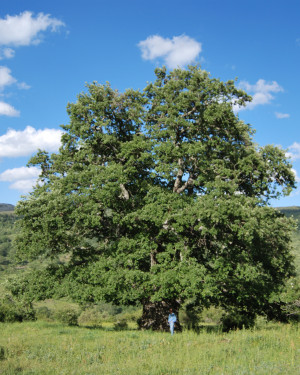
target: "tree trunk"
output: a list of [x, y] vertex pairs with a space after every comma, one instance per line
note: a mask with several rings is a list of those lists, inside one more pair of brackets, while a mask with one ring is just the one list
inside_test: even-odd
[[148, 300], [143, 303], [143, 310], [142, 317], [138, 320], [139, 329], [151, 329], [157, 331], [171, 331], [168, 322], [168, 318], [171, 308], [176, 315], [177, 321], [175, 324], [175, 332], [181, 332], [182, 328], [180, 324], [178, 314], [180, 306], [179, 302], [174, 300], [171, 301], [169, 300], [157, 302], [152, 302]]

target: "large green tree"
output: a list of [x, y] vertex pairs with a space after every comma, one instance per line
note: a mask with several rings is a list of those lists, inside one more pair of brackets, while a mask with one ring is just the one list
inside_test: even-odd
[[233, 106], [245, 106], [252, 99], [245, 92], [236, 88], [234, 81], [222, 82], [197, 67], [191, 66], [187, 70], [176, 69], [168, 73], [164, 68], [155, 70], [157, 80], [142, 91], [128, 90], [121, 94], [108, 85], [90, 84], [87, 91], [79, 95], [77, 102], [68, 105], [69, 124], [63, 126], [62, 145], [58, 153], [49, 155], [41, 150], [28, 164], [41, 167], [40, 180], [31, 193], [19, 202], [16, 211], [19, 216], [20, 234], [17, 241], [19, 258], [31, 259], [41, 257], [61, 259], [26, 280], [15, 292], [32, 294], [41, 299], [55, 295], [71, 295], [75, 300], [83, 302], [104, 300], [124, 304], [143, 303], [142, 328], [166, 329], [167, 310], [171, 307], [177, 312], [180, 306], [187, 301], [194, 306], [220, 306], [229, 311], [233, 310], [251, 319], [258, 313], [274, 314], [270, 300], [280, 289], [293, 270], [290, 246], [292, 223], [279, 212], [268, 206], [268, 201], [290, 193], [295, 183], [291, 167], [282, 150], [273, 146], [258, 147], [252, 140], [253, 130], [234, 113]]

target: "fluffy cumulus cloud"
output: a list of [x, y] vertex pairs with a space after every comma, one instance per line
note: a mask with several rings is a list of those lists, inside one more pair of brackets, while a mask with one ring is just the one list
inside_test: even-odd
[[0, 90], [4, 89], [6, 85], [7, 86], [8, 86], [16, 82], [16, 80], [11, 74], [11, 70], [8, 68], [4, 66], [0, 66]]
[[146, 40], [141, 41], [138, 45], [141, 50], [142, 54], [142, 58], [146, 60], [151, 60], [162, 59], [167, 66], [172, 69], [177, 67], [181, 67], [187, 64], [192, 63], [196, 60], [200, 53], [202, 49], [202, 45], [194, 39], [184, 35], [179, 36], [175, 36], [171, 39], [162, 37], [158, 35], [149, 36]]
[[5, 59], [9, 59], [14, 57], [15, 53], [15, 51], [11, 48], [0, 48], [0, 60]]
[[52, 17], [48, 14], [39, 13], [38, 15], [34, 16], [32, 12], [26, 11], [20, 14], [12, 16], [8, 15], [4, 18], [0, 19], [0, 45], [5, 46], [27, 46], [33, 44], [37, 44], [41, 42], [42, 33], [48, 29], [53, 32], [57, 31], [60, 27], [65, 26], [63, 22], [57, 19]]
[[[246, 81], [241, 81], [239, 85], [238, 84], [239, 88], [244, 90], [252, 96], [252, 102], [248, 103], [246, 107], [241, 107], [237, 105], [232, 105], [235, 112], [247, 109], [253, 109], [260, 105], [264, 105], [269, 104], [275, 99], [274, 94], [279, 92], [283, 92], [283, 89], [276, 81], [268, 82], [260, 78], [255, 84], [251, 84]], [[282, 116], [289, 116], [286, 114], [278, 114]], [[282, 118], [281, 116], [277, 118]]]
[[287, 156], [289, 157], [294, 161], [298, 159], [300, 159], [300, 143], [296, 142], [295, 142], [290, 146], [288, 148]]
[[14, 108], [14, 107], [9, 104], [2, 101], [0, 101], [0, 116], [2, 115], [12, 117], [18, 117], [20, 114], [20, 112]]
[[275, 116], [279, 119], [283, 119], [291, 117], [290, 116], [290, 114], [284, 113], [275, 112]]
[[262, 79], [260, 79], [253, 85], [246, 81], [242, 81], [239, 85], [240, 88], [244, 89], [247, 93], [251, 94], [253, 99], [251, 103], [248, 104], [246, 108], [252, 109], [259, 105], [263, 105], [271, 103], [274, 98], [274, 93], [282, 92], [283, 89], [276, 81], [268, 82]]
[[26, 156], [30, 155], [35, 152], [39, 149], [44, 149], [50, 152], [57, 151], [60, 146], [60, 141], [62, 133], [62, 130], [50, 129], [36, 130], [35, 128], [28, 126], [22, 131], [18, 131], [13, 129], [9, 129], [6, 134], [0, 136], [0, 158], [9, 157], [15, 157]]
[[40, 173], [40, 169], [36, 167], [22, 167], [18, 168], [8, 169], [0, 174], [0, 181], [5, 182], [9, 182], [11, 183], [9, 187], [16, 190], [20, 191], [22, 193], [27, 193], [32, 190], [32, 188], [36, 183], [38, 177]]
[[[26, 11], [17, 15], [8, 15], [4, 18], [0, 18], [0, 60], [14, 58], [15, 52], [13, 48], [35, 44], [39, 44], [41, 41], [45, 32], [49, 30], [52, 32], [59, 30], [65, 24], [60, 20], [55, 18], [48, 14], [40, 13], [36, 15], [29, 11]], [[24, 82], [20, 83], [11, 75], [11, 71], [6, 67], [0, 65], [0, 90], [1, 90], [16, 82], [19, 89], [27, 89], [31, 87]], [[18, 116], [20, 113], [8, 104], [0, 101], [0, 115], [11, 116]]]

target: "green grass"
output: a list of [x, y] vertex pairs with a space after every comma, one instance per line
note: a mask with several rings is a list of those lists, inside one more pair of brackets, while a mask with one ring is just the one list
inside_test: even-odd
[[173, 336], [167, 333], [145, 332], [130, 330], [118, 332], [108, 329], [91, 329], [80, 327], [68, 327], [54, 323], [40, 322], [0, 324], [0, 375], [13, 375], [19, 374], [56, 375], [116, 375], [120, 374], [141, 375], [193, 374], [200, 375], [212, 374], [225, 375], [260, 375], [277, 374], [294, 375], [299, 374], [300, 360], [299, 325], [267, 325], [262, 328], [251, 331], [242, 330], [226, 334], [215, 332], [209, 333], [205, 331], [199, 334], [187, 331]]

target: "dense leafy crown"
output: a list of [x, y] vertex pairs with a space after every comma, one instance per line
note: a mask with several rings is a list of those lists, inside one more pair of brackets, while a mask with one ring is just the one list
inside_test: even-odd
[[109, 86], [94, 83], [87, 86], [88, 91], [79, 95], [77, 102], [68, 105], [70, 124], [63, 126], [62, 146], [57, 154], [49, 155], [41, 150], [28, 164], [41, 167], [40, 181], [31, 194], [18, 203], [17, 212], [20, 216], [21, 233], [18, 239], [19, 256], [29, 258], [43, 256], [60, 259], [61, 264], [51, 265], [37, 277], [34, 292], [42, 299], [54, 292], [69, 294], [81, 301], [102, 299], [119, 303], [136, 303], [137, 301], [175, 299], [182, 301], [192, 299], [203, 305], [237, 306], [240, 310], [259, 311], [264, 310], [266, 301], [292, 272], [289, 244], [292, 223], [267, 205], [269, 200], [289, 193], [294, 186], [294, 176], [282, 150], [274, 146], [258, 147], [252, 140], [253, 130], [234, 113], [233, 106], [245, 104], [252, 99], [243, 91], [237, 89], [232, 80], [224, 83], [217, 79], [212, 79], [207, 72], [193, 66], [186, 70], [176, 69], [168, 74], [164, 68], [156, 70], [156, 81], [147, 85], [143, 92], [132, 90], [120, 93]]

